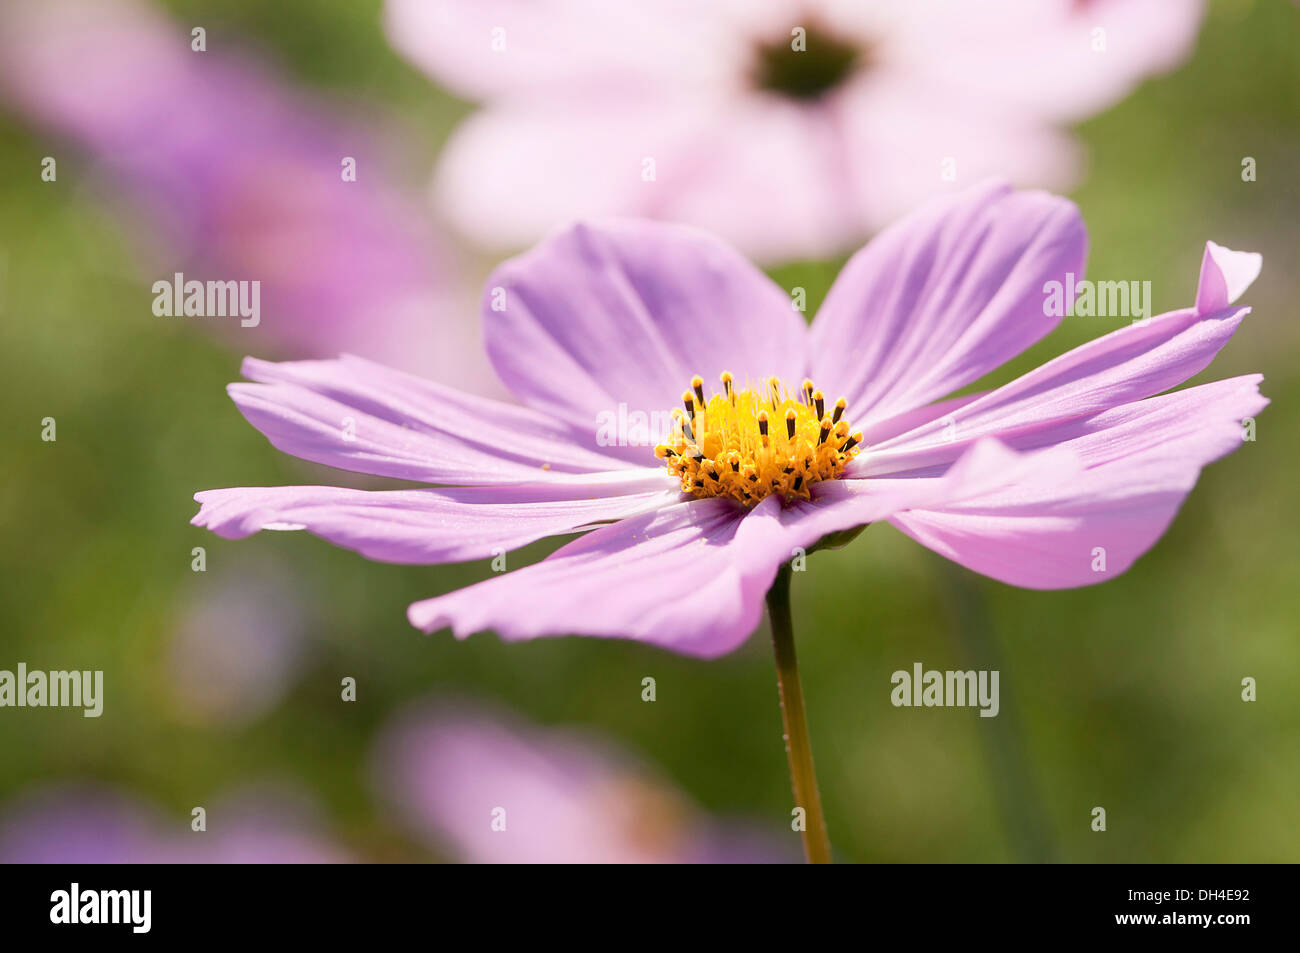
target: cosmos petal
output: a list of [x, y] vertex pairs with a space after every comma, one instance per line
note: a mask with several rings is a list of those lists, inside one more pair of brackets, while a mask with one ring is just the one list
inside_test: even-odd
[[788, 296], [764, 275], [718, 239], [688, 227], [636, 221], [613, 221], [600, 224], [578, 224], [556, 233], [529, 252], [502, 265], [489, 278], [483, 313], [487, 348], [495, 369], [517, 398], [532, 407], [569, 423], [576, 430], [592, 433], [603, 416], [623, 405], [647, 413], [664, 413], [679, 405], [681, 393], [696, 373], [715, 383], [721, 371], [730, 371], [738, 382], [776, 375], [787, 381], [801, 381], [806, 369], [807, 329]]
[[336, 360], [273, 363], [247, 358], [243, 373], [258, 383], [234, 383], [227, 389], [244, 416], [280, 450], [311, 461], [358, 472], [425, 482], [467, 485], [500, 483], [573, 482], [573, 475], [618, 470], [608, 480], [642, 480], [648, 468], [631, 468], [624, 462], [579, 446], [565, 427], [530, 409], [464, 393], [349, 355]]
[[1268, 402], [1258, 392], [1259, 375], [1212, 383], [1129, 404], [1061, 425], [1051, 436], [1051, 454], [1068, 450], [1086, 467], [1072, 479], [1059, 479], [1048, 473], [1035, 473], [1008, 489], [978, 495], [932, 509], [912, 510], [894, 515], [889, 521], [924, 545], [970, 569], [1012, 585], [1037, 589], [1069, 588], [1103, 582], [1125, 571], [1160, 538], [1194, 485], [1202, 467], [1243, 445], [1242, 419], [1260, 412]]
[[1057, 423], [1155, 395], [1183, 383], [1207, 367], [1237, 329], [1250, 308], [1231, 306], [1229, 289], [1238, 296], [1258, 271], [1258, 256], [1230, 251], [1212, 244], [1207, 250], [1197, 292], [1197, 306], [1138, 321], [1088, 342], [1048, 362], [946, 416], [874, 445], [870, 454], [855, 463], [855, 476], [878, 475], [951, 461], [971, 443], [991, 435], [1012, 444], [1038, 430], [1048, 434]]
[[242, 538], [262, 530], [304, 530], [375, 561], [429, 564], [493, 557], [548, 536], [576, 531], [600, 522], [627, 517], [674, 502], [680, 495], [667, 474], [657, 474], [657, 490], [595, 497], [588, 487], [524, 486], [372, 491], [323, 486], [254, 487], [211, 490], [195, 494], [202, 508], [191, 522], [227, 538]]
[[1045, 313], [1045, 283], [1082, 275], [1087, 243], [1085, 228], [1073, 203], [1044, 193], [1018, 192], [994, 183], [970, 190], [952, 199], [937, 200], [881, 233], [846, 264], [816, 316], [811, 333], [813, 379], [829, 395], [848, 397], [850, 415], [862, 427], [953, 394], [1015, 356], [1050, 332], [1061, 318]]
[[[686, 502], [600, 528], [563, 547], [547, 559], [448, 594], [412, 604], [407, 614], [412, 624], [428, 633], [448, 625], [458, 637], [493, 628], [508, 642], [565, 634], [634, 639], [692, 656], [714, 657], [735, 649], [758, 626], [766, 593], [781, 562], [790, 557], [780, 524], [748, 516], [728, 500], [710, 499]], [[779, 506], [772, 496], [753, 511], [771, 511]]]

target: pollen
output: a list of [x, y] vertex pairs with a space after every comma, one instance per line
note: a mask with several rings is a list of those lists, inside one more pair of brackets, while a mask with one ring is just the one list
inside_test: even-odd
[[706, 397], [703, 378], [696, 375], [682, 395], [682, 408], [673, 410], [674, 425], [667, 439], [655, 448], [656, 456], [665, 461], [668, 471], [680, 479], [683, 492], [699, 498], [728, 497], [751, 507], [770, 495], [779, 493], [785, 500], [809, 499], [811, 484], [840, 477], [849, 461], [861, 451], [863, 436], [843, 417], [848, 403], [842, 398], [828, 408], [824, 394], [808, 379], [795, 391], [773, 376], [755, 387], [737, 388], [732, 374], [721, 374], [721, 390]]

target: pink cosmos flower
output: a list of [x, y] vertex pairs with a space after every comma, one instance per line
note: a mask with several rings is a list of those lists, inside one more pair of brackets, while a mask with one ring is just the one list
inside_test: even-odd
[[756, 863], [792, 861], [793, 853], [738, 826], [708, 818], [666, 779], [607, 744], [578, 732], [533, 727], [481, 705], [444, 701], [419, 704], [395, 720], [382, 735], [374, 758], [376, 787], [394, 804], [404, 823], [420, 834], [436, 851], [450, 847], [458, 857], [473, 863]]
[[[779, 567], [831, 535], [883, 520], [962, 566], [1014, 585], [1047, 590], [1098, 583], [1122, 573], [1162, 535], [1204, 466], [1242, 444], [1242, 421], [1265, 407], [1257, 374], [1166, 393], [1206, 367], [1249, 312], [1234, 302], [1260, 271], [1261, 257], [1207, 243], [1193, 306], [1138, 321], [1099, 337], [992, 391], [949, 398], [1046, 335], [1061, 319], [1045, 303], [1050, 285], [1083, 274], [1086, 235], [1078, 210], [1065, 199], [993, 185], [936, 201], [883, 233], [848, 261], [809, 328], [784, 292], [719, 240], [688, 227], [630, 220], [566, 228], [489, 277], [483, 309], [488, 357], [523, 407], [473, 397], [354, 357], [278, 364], [245, 360], [246, 382], [228, 389], [244, 416], [284, 452], [343, 469], [451, 487], [371, 491], [319, 486], [243, 488], [201, 492], [195, 523], [232, 539], [264, 529], [306, 530], [378, 561], [429, 563], [487, 558], [548, 536], [587, 531], [540, 562], [409, 607], [410, 622], [429, 632], [449, 625], [458, 637], [493, 628], [507, 641], [565, 634], [632, 638], [703, 658], [731, 651], [753, 631]], [[687, 405], [654, 450], [655, 437], [610, 440], [609, 421], [674, 406]], [[711, 396], [699, 377], [720, 378]]]
[[1024, 185], [1062, 189], [1075, 181], [1081, 161], [1074, 143], [1058, 126], [1090, 115], [1123, 97], [1145, 77], [1177, 65], [1191, 49], [1202, 16], [1203, 0], [872, 0], [726, 0], [704, 4], [680, 0], [387, 0], [387, 30], [394, 47], [446, 88], [483, 106], [456, 131], [438, 162], [434, 201], [453, 224], [477, 243], [496, 249], [524, 247], [572, 216], [628, 215], [681, 221], [706, 228], [761, 261], [822, 256], [843, 251], [940, 190], [957, 191], [994, 174]]
[[[457, 264], [418, 205], [385, 174], [395, 159], [384, 138], [334, 105], [299, 90], [213, 34], [204, 53], [191, 50], [190, 35], [149, 5], [128, 0], [16, 0], [0, 9], [0, 103], [48, 134], [47, 150], [58, 162], [56, 187], [81, 187], [88, 177], [144, 227], [146, 272], [150, 279], [243, 280], [261, 282], [261, 321], [256, 327], [241, 327], [238, 319], [180, 318], [275, 353], [324, 356], [352, 352], [500, 396], [463, 311], [473, 296], [455, 279]], [[356, 161], [355, 182], [343, 179], [345, 156]], [[80, 167], [73, 161], [78, 152], [90, 160]]]

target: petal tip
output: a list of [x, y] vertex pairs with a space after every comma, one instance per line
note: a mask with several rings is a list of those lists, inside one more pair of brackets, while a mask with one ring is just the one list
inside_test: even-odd
[[1257, 278], [1262, 268], [1262, 254], [1255, 252], [1236, 251], [1208, 240], [1204, 252], [1197, 292], [1196, 309], [1198, 313], [1203, 314], [1224, 309], [1237, 300]]

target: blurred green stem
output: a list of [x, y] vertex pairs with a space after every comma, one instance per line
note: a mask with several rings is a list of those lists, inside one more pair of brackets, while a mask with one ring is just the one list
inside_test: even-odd
[[[1014, 697], [1013, 693], [1000, 700], [1000, 715], [991, 719], [977, 719], [991, 783], [1011, 848], [1019, 862], [1038, 863], [1056, 862], [1058, 854], [1026, 751]], [[1005, 665], [992, 630], [992, 620], [979, 583], [971, 573], [945, 560], [937, 560], [946, 605], [952, 621], [952, 631], [969, 668], [1005, 671]]]
[[773, 640], [786, 747], [796, 807], [804, 809], [805, 815], [802, 837], [808, 863], [832, 863], [832, 858], [815, 773], [802, 689], [798, 668], [791, 617], [790, 591], [791, 567], [786, 563], [779, 570], [773, 584], [766, 596]]

